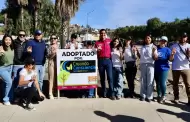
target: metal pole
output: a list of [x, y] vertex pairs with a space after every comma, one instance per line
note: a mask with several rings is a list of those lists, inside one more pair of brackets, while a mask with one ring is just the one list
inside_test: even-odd
[[88, 39], [88, 30], [89, 32], [88, 27], [89, 27], [88, 24], [88, 20], [89, 14], [93, 12], [95, 10], [93, 10], [87, 13], [87, 26], [86, 24], [87, 32], [87, 41]]

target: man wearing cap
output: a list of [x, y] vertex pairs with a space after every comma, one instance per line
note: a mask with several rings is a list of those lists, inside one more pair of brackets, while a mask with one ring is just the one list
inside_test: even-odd
[[187, 38], [187, 33], [183, 33], [181, 39], [178, 41], [180, 42], [175, 44], [170, 48], [175, 49], [176, 49], [176, 53], [173, 58], [172, 66], [173, 82], [174, 98], [174, 103], [176, 103], [176, 105], [179, 101], [179, 86], [178, 88], [179, 80], [181, 75], [186, 88], [186, 91], [188, 99], [188, 105], [190, 105], [190, 73], [189, 66], [190, 48], [190, 44], [186, 43], [188, 36]]
[[114, 96], [113, 84], [112, 69], [111, 53], [111, 49], [110, 44], [111, 40], [107, 38], [106, 37], [106, 31], [105, 29], [101, 29], [100, 32], [100, 40], [95, 43], [95, 48], [97, 48], [98, 62], [98, 66], [100, 78], [102, 90], [102, 94], [105, 99], [107, 96], [106, 86], [105, 79], [105, 70], [106, 72], [109, 85], [109, 93], [110, 99], [114, 100], [115, 99]]
[[46, 60], [47, 50], [46, 48], [45, 41], [42, 40], [42, 32], [40, 30], [36, 30], [34, 33], [34, 39], [30, 40], [26, 43], [26, 56], [32, 56], [34, 58], [36, 66], [36, 68], [38, 75], [38, 81], [40, 85], [41, 90], [42, 90], [43, 82], [44, 75], [45, 73], [45, 69], [44, 65]]

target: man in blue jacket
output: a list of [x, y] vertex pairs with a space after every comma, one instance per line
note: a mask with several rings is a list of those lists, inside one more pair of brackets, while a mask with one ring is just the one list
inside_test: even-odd
[[38, 76], [38, 80], [40, 87], [41, 91], [42, 90], [43, 82], [43, 80], [45, 72], [45, 66], [44, 66], [46, 59], [47, 51], [45, 43], [46, 42], [42, 40], [42, 32], [40, 30], [36, 30], [34, 34], [34, 39], [30, 40], [26, 43], [26, 47], [25, 52], [26, 50], [26, 56], [32, 56], [34, 58], [36, 67], [35, 66]]

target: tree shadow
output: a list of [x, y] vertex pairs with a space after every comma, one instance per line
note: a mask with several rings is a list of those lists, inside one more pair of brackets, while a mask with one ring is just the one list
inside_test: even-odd
[[168, 102], [163, 105], [165, 105], [173, 107], [179, 108], [184, 111], [189, 112], [190, 112], [190, 107], [185, 104], [186, 103], [180, 102], [179, 104], [169, 103]]
[[145, 120], [138, 118], [124, 115], [120, 115], [112, 116], [104, 112], [100, 111], [94, 111], [94, 113], [98, 116], [106, 118], [109, 120], [111, 121], [109, 122], [145, 122]]
[[178, 113], [167, 110], [163, 109], [157, 109], [158, 112], [172, 115], [176, 116], [176, 117], [181, 119], [185, 121], [186, 122], [190, 122], [190, 116], [189, 118], [190, 114], [190, 113], [184, 112]]

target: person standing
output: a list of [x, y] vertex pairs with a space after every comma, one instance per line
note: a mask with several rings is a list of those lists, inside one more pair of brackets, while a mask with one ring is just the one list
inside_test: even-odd
[[147, 34], [145, 38], [144, 44], [141, 49], [140, 52], [137, 52], [140, 58], [140, 63], [141, 79], [141, 86], [140, 93], [141, 97], [140, 100], [143, 101], [147, 100], [147, 102], [151, 102], [151, 101], [153, 98], [153, 93], [154, 77], [154, 61], [157, 57], [157, 52], [156, 45], [155, 47], [152, 43], [151, 35], [149, 34]]
[[134, 83], [137, 71], [136, 61], [137, 57], [137, 49], [136, 47], [132, 45], [132, 38], [130, 37], [128, 37], [124, 44], [124, 50], [123, 48], [124, 53], [123, 56], [124, 54], [125, 66], [126, 64], [125, 73], [128, 84], [129, 90], [129, 97], [134, 98], [132, 97], [136, 97], [135, 90], [134, 92], [135, 88], [135, 84]]
[[170, 71], [169, 61], [172, 61], [173, 59], [172, 57], [174, 56], [176, 52], [175, 47], [171, 52], [170, 48], [166, 47], [168, 40], [169, 39], [165, 36], [162, 36], [157, 49], [158, 53], [158, 57], [155, 62], [155, 78], [157, 89], [157, 95], [158, 93], [157, 101], [160, 103], [164, 103], [166, 99], [166, 85], [169, 69]]
[[13, 99], [12, 80], [12, 69], [14, 53], [14, 46], [12, 37], [9, 35], [5, 34], [2, 41], [2, 46], [0, 46], [0, 77], [1, 77], [4, 84], [3, 90], [4, 94], [3, 95], [3, 101], [4, 105], [10, 105], [10, 101], [11, 103]]
[[111, 56], [113, 67], [113, 79], [114, 89], [115, 95], [117, 100], [121, 99], [121, 98], [123, 95], [123, 81], [124, 83], [123, 74], [123, 67], [122, 62], [123, 56], [122, 51], [123, 53], [122, 49], [122, 45], [118, 38], [116, 38], [111, 42], [110, 47], [111, 45]]
[[18, 80], [19, 73], [18, 75], [18, 73], [24, 66], [24, 52], [26, 44], [26, 34], [24, 30], [20, 30], [18, 34], [18, 36], [16, 40], [14, 40], [14, 63], [13, 61], [14, 65], [13, 67], [14, 79], [14, 87], [17, 87], [18, 83], [19, 78]]
[[71, 41], [66, 44], [65, 49], [82, 49], [82, 48], [76, 40], [77, 40], [77, 35], [76, 34], [72, 34], [71, 37]]
[[57, 71], [56, 56], [56, 51], [58, 48], [57, 40], [58, 40], [57, 36], [56, 35], [52, 35], [50, 38], [50, 43], [51, 43], [49, 48], [48, 51], [48, 57], [47, 55], [48, 61], [48, 69], [49, 85], [49, 99], [54, 99], [53, 93], [53, 89], [56, 89], [56, 85], [57, 81], [56, 83]]
[[106, 30], [104, 29], [102, 29], [98, 32], [100, 32], [100, 40], [95, 43], [95, 48], [97, 48], [98, 62], [98, 67], [99, 71], [100, 79], [102, 90], [102, 94], [105, 99], [107, 96], [106, 86], [105, 79], [105, 70], [106, 72], [109, 85], [109, 95], [110, 99], [114, 100], [115, 99], [114, 94], [112, 71], [112, 67], [111, 54], [111, 50], [110, 46], [111, 40], [107, 38], [106, 37]]
[[42, 32], [40, 30], [36, 30], [34, 33], [34, 39], [27, 41], [25, 50], [26, 52], [25, 56], [27, 56], [24, 58], [31, 56], [34, 58], [37, 72], [38, 76], [38, 80], [40, 87], [41, 91], [42, 90], [43, 84], [43, 80], [45, 72], [45, 68], [44, 65], [46, 61], [47, 51], [45, 43], [46, 42], [42, 40]]
[[178, 83], [179, 85], [179, 79], [181, 75], [186, 88], [187, 98], [188, 96], [188, 101], [187, 105], [190, 105], [190, 71], [189, 67], [190, 57], [190, 44], [189, 44], [186, 42], [188, 37], [187, 34], [188, 33], [183, 33], [183, 34], [180, 40], [179, 39], [179, 43], [174, 44], [171, 48], [174, 49], [176, 49], [176, 54], [174, 55], [173, 56], [172, 68], [173, 80], [174, 99], [174, 103], [178, 104], [179, 102], [179, 88]]

